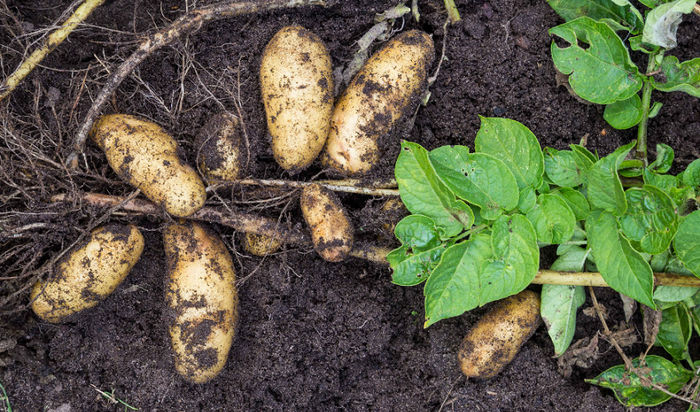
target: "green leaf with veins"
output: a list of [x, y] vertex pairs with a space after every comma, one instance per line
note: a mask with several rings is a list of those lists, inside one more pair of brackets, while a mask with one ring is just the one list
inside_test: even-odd
[[520, 191], [518, 206], [518, 210], [519, 210], [523, 213], [529, 212], [535, 205], [537, 201], [537, 196], [535, 190], [532, 186], [528, 186]]
[[616, 150], [611, 154], [595, 163], [591, 168], [588, 175], [588, 199], [592, 208], [599, 208], [611, 212], [616, 216], [620, 216], [625, 213], [627, 207], [625, 195], [623, 187], [617, 172], [623, 160], [632, 149], [636, 142], [634, 141]]
[[481, 305], [481, 266], [492, 257], [491, 239], [489, 235], [479, 234], [469, 240], [452, 246], [445, 251], [439, 264], [434, 270], [424, 288], [426, 321], [423, 327], [427, 327], [443, 319], [460, 315], [465, 312]]
[[662, 320], [659, 326], [659, 331], [657, 336], [656, 343], [660, 344], [674, 359], [681, 360], [687, 358], [688, 344], [692, 330], [692, 321], [689, 313], [685, 307], [679, 303], [662, 311]]
[[674, 56], [665, 56], [661, 64], [660, 69], [663, 75], [664, 81], [657, 81], [655, 77], [650, 78], [655, 89], [667, 92], [678, 91], [682, 91], [696, 97], [700, 97], [700, 58], [697, 58], [679, 63], [679, 60]]
[[[597, 22], [587, 17], [582, 17], [549, 30], [550, 35], [555, 35], [570, 43], [569, 47], [561, 48], [552, 41], [551, 52], [555, 65], [560, 72], [569, 75], [569, 82], [574, 91], [581, 97], [591, 102], [599, 104], [610, 104], [617, 101], [629, 99], [639, 91], [643, 84], [643, 77], [636, 66], [631, 60], [627, 49], [618, 35], [607, 24]], [[579, 42], [589, 44], [588, 48], [579, 47]]]
[[482, 305], [486, 303], [513, 295], [521, 291], [532, 282], [537, 273], [539, 266], [539, 250], [536, 234], [530, 222], [522, 215], [516, 214], [512, 216], [501, 216], [494, 223], [492, 227], [492, 248], [494, 252], [493, 258], [484, 263], [481, 269], [481, 288], [480, 301]]
[[678, 226], [678, 218], [673, 200], [661, 190], [653, 186], [646, 185], [642, 188], [632, 187], [625, 192], [628, 205], [628, 211], [619, 218], [621, 228], [626, 237], [636, 242], [640, 242], [641, 252], [652, 254], [659, 254], [668, 249], [676, 233]]
[[[576, 222], [576, 223], [572, 237], [569, 242], [581, 242], [585, 244], [584, 240], [586, 240], [586, 234], [581, 228], [581, 222]], [[565, 254], [573, 248], [579, 247], [572, 244], [562, 244], [557, 247], [556, 252], [557, 256], [561, 256]], [[587, 259], [591, 260], [594, 258], [589, 254]]]
[[[541, 315], [547, 327], [549, 335], [554, 345], [556, 357], [564, 353], [569, 346], [574, 335], [576, 324], [576, 311], [585, 301], [585, 294], [583, 286], [563, 285], [543, 285], [541, 293]], [[551, 266], [551, 270], [577, 272], [582, 271], [588, 252], [582, 248], [573, 246], [566, 253], [558, 258]]]
[[542, 181], [544, 170], [544, 159], [540, 145], [534, 134], [522, 124], [514, 120], [501, 118], [492, 118], [480, 117], [481, 125], [475, 140], [475, 151], [491, 155], [502, 161], [508, 167], [515, 177], [519, 191], [528, 186], [539, 187]]
[[649, 265], [642, 255], [631, 247], [630, 243], [620, 232], [616, 218], [612, 213], [598, 209], [592, 211], [586, 221], [586, 230], [588, 237], [588, 241], [593, 253], [597, 267], [605, 281], [614, 289], [654, 309], [655, 305], [652, 298], [654, 282], [653, 274]]
[[636, 126], [641, 121], [643, 114], [641, 103], [641, 99], [637, 93], [628, 99], [619, 101], [606, 105], [603, 116], [604, 118], [613, 128], [623, 130]]
[[654, 186], [658, 188], [667, 193], [668, 193], [673, 189], [677, 188], [679, 184], [678, 178], [675, 176], [662, 174], [658, 174], [649, 170], [648, 168], [645, 168], [642, 175], [644, 180], [644, 183], [648, 185]]
[[682, 15], [691, 13], [695, 5], [695, 0], [678, 0], [660, 5], [650, 11], [647, 16], [643, 31], [643, 42], [662, 47], [666, 49], [671, 49], [677, 47], [676, 34], [679, 25], [682, 19]]
[[695, 276], [700, 277], [700, 210], [696, 210], [684, 218], [678, 227], [675, 237], [673, 241], [674, 249], [678, 258]]
[[584, 184], [587, 183], [588, 178], [588, 174], [592, 166], [599, 160], [597, 156], [589, 151], [585, 147], [578, 145], [571, 144], [570, 147], [574, 154], [577, 167], [580, 171], [581, 180]]
[[647, 168], [657, 173], [661, 173], [662, 174], [667, 172], [671, 169], [675, 154], [674, 150], [669, 146], [665, 144], [656, 144], [656, 159]]
[[526, 214], [527, 219], [531, 222], [537, 234], [537, 238], [541, 243], [556, 244], [560, 244], [569, 240], [573, 234], [576, 221], [574, 213], [564, 200], [558, 196], [551, 194], [543, 194], [538, 197], [537, 205]]
[[417, 215], [410, 215], [401, 220], [396, 226], [395, 235], [401, 241], [402, 246], [394, 250], [387, 255], [387, 259], [393, 270], [393, 283], [404, 286], [416, 285], [426, 280], [432, 270], [437, 264], [441, 255], [445, 248], [442, 244], [434, 222], [428, 217]]
[[482, 218], [489, 220], [495, 219], [505, 211], [509, 211], [517, 207], [519, 197], [517, 184], [514, 176], [502, 161], [494, 157], [480, 153], [467, 154], [467, 148], [463, 146], [444, 146], [430, 152], [430, 160], [442, 182], [458, 197], [480, 207]]
[[683, 183], [688, 186], [700, 186], [700, 159], [697, 159], [690, 163], [683, 173], [682, 178]]
[[584, 195], [579, 191], [569, 188], [563, 187], [551, 193], [557, 196], [566, 202], [574, 214], [576, 221], [585, 220], [590, 212], [590, 206]]
[[663, 392], [655, 389], [641, 379], [638, 373], [653, 383], [665, 388], [668, 392], [675, 394], [693, 377], [693, 373], [659, 356], [650, 355], [645, 358], [644, 365], [640, 364], [639, 357], [631, 361], [635, 372], [628, 372], [623, 364], [609, 369], [593, 379], [586, 379], [586, 382], [607, 388], [612, 389], [617, 399], [626, 407], [645, 406], [649, 407], [658, 405], [673, 397]]
[[644, 25], [642, 16], [640, 12], [626, 0], [548, 0], [548, 4], [566, 21], [570, 21], [580, 17], [586, 16], [598, 21], [602, 21], [611, 25], [614, 30], [628, 30], [633, 33], [637, 33], [642, 31]]
[[545, 171], [549, 179], [558, 186], [573, 188], [580, 185], [584, 182], [581, 177], [582, 171], [577, 167], [576, 156], [572, 151], [565, 150], [561, 151], [548, 147], [544, 151], [544, 157]]
[[401, 200], [411, 213], [423, 215], [432, 218], [442, 237], [448, 238], [455, 236], [465, 229], [471, 227], [474, 221], [474, 217], [471, 209], [467, 204], [455, 198], [454, 194], [446, 187], [438, 177], [428, 157], [428, 152], [418, 144], [407, 142], [402, 142], [402, 148], [395, 166], [395, 176], [399, 188]]

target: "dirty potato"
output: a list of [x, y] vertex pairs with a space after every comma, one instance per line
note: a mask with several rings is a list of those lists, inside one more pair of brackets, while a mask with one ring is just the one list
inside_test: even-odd
[[45, 282], [40, 281], [35, 284], [31, 292], [32, 310], [42, 319], [49, 322], [60, 322], [69, 316], [94, 306], [114, 291], [125, 278], [138, 260], [144, 248], [144, 239], [137, 227], [132, 225], [109, 224], [93, 230], [87, 240], [70, 251], [58, 262], [52, 276]]
[[175, 356], [175, 368], [181, 376], [194, 383], [204, 383], [215, 377], [225, 365], [233, 340], [238, 319], [238, 298], [235, 286], [235, 275], [231, 257], [222, 241], [214, 234], [209, 232], [201, 225], [194, 223], [188, 223], [184, 225], [172, 224], [164, 230], [164, 242], [168, 271], [168, 277], [166, 285], [166, 300], [171, 311], [168, 316], [171, 342]]
[[535, 293], [527, 290], [499, 302], [470, 330], [464, 339], [458, 354], [458, 358], [462, 371], [467, 377], [484, 379], [493, 377], [502, 371], [515, 357], [522, 346], [533, 334], [541, 322], [540, 313], [540, 297]]
[[265, 107], [273, 154], [277, 162], [285, 169], [293, 173], [305, 168], [311, 164], [323, 148], [328, 135], [333, 104], [333, 89], [331, 59], [327, 49], [319, 37], [305, 28], [298, 26], [290, 26], [282, 29], [273, 37], [265, 48], [260, 67], [260, 80], [263, 102]]
[[193, 168], [183, 163], [177, 153], [177, 142], [159, 126], [151, 122], [130, 115], [116, 114], [102, 116], [91, 129], [90, 136], [105, 153], [110, 166], [120, 177], [142, 191], [144, 195], [154, 202], [164, 207], [167, 212], [178, 217], [189, 216], [201, 208], [206, 200], [205, 186]]
[[342, 173], [349, 175], [360, 175], [368, 171], [379, 159], [378, 138], [389, 131], [396, 121], [405, 114], [412, 102], [419, 98], [419, 94], [426, 82], [428, 70], [434, 58], [434, 45], [429, 35], [421, 31], [413, 30], [404, 33], [391, 40], [378, 52], [371, 57], [353, 79], [336, 104], [331, 119], [331, 128], [323, 158], [324, 163]]
[[312, 184], [304, 188], [301, 197], [301, 208], [304, 218], [311, 229], [312, 240], [315, 249], [325, 260], [333, 262], [340, 262], [348, 255], [352, 248], [353, 240], [353, 229], [351, 221], [337, 196], [331, 191], [318, 184]]
[[275, 252], [280, 249], [281, 245], [280, 241], [274, 238], [264, 235], [247, 232], [244, 236], [243, 243], [244, 249], [249, 253], [256, 256], [265, 256]]
[[240, 123], [237, 117], [229, 113], [221, 113], [213, 116], [199, 131], [195, 139], [195, 146], [197, 150], [197, 161], [201, 171], [205, 177], [211, 180], [235, 180], [241, 177], [244, 162], [246, 161], [244, 147], [241, 136]]

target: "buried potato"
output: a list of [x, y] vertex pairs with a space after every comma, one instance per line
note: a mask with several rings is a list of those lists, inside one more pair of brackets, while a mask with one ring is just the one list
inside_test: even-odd
[[167, 212], [175, 216], [182, 217], [191, 215], [202, 207], [206, 199], [206, 191], [203, 183], [193, 168], [183, 163], [177, 153], [177, 142], [157, 124], [128, 115], [115, 114], [102, 116], [91, 129], [90, 136], [105, 153], [109, 164], [120, 177], [139, 189], [150, 200], [164, 207]]
[[256, 256], [266, 256], [279, 250], [281, 246], [281, 242], [277, 239], [269, 236], [247, 232], [246, 232], [243, 239], [243, 245], [245, 250], [249, 253]]
[[342, 173], [350, 175], [360, 175], [368, 171], [380, 158], [379, 148], [377, 142], [380, 136], [388, 132], [395, 123], [407, 110], [416, 99], [426, 82], [428, 70], [434, 58], [434, 45], [429, 35], [421, 31], [413, 30], [399, 35], [390, 41], [378, 52], [372, 56], [355, 76], [335, 105], [331, 120], [331, 128], [323, 158], [324, 163]]
[[231, 257], [223, 241], [200, 225], [195, 223], [173, 224], [166, 228], [163, 235], [168, 269], [168, 277], [166, 285], [166, 300], [171, 312], [168, 316], [170, 337], [174, 352], [176, 369], [181, 376], [194, 383], [204, 383], [215, 377], [224, 367], [232, 344], [238, 319], [238, 297], [235, 285], [235, 274]]
[[352, 249], [353, 239], [353, 226], [337, 195], [328, 189], [318, 184], [312, 184], [305, 187], [301, 196], [300, 205], [305, 220], [310, 227], [313, 245], [318, 254], [325, 260], [333, 262], [339, 262], [345, 259]]
[[274, 158], [287, 171], [296, 172], [309, 166], [324, 147], [330, 129], [330, 118], [333, 107], [333, 85], [331, 59], [327, 49], [319, 37], [305, 28], [298, 26], [291, 26], [280, 29], [265, 47], [260, 67], [260, 84]]
[[221, 113], [213, 116], [200, 130], [195, 139], [195, 146], [198, 152], [197, 161], [200, 168], [205, 177], [212, 180], [235, 180], [239, 178], [242, 172], [244, 158], [242, 157], [243, 149], [240, 128], [240, 123], [237, 117], [229, 113]]
[[515, 357], [522, 346], [532, 335], [541, 323], [540, 310], [540, 299], [538, 295], [531, 291], [526, 290], [499, 302], [473, 326], [464, 339], [458, 354], [458, 358], [462, 371], [467, 377], [484, 379], [493, 377], [502, 371]]
[[132, 225], [108, 224], [92, 231], [86, 242], [67, 253], [57, 264], [53, 276], [44, 282], [40, 281], [35, 284], [31, 292], [32, 310], [42, 319], [49, 322], [59, 322], [74, 314], [94, 306], [114, 291], [125, 278], [138, 260], [144, 248], [144, 239], [137, 227]]

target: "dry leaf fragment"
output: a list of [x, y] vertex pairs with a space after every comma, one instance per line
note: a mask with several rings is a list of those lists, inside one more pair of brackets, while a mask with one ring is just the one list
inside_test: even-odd
[[584, 368], [590, 367], [598, 357], [599, 353], [598, 348], [598, 333], [591, 339], [587, 337], [579, 340], [572, 345], [570, 347], [564, 354], [559, 357], [557, 362], [558, 366], [558, 373], [564, 377], [568, 377], [571, 375], [573, 365], [574, 365]]

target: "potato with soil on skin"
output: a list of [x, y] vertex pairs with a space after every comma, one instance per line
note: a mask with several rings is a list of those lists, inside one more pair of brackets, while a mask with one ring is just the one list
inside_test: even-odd
[[168, 278], [166, 284], [166, 300], [171, 312], [169, 316], [169, 331], [174, 352], [176, 369], [181, 376], [194, 383], [204, 383], [215, 377], [224, 367], [232, 344], [238, 319], [238, 297], [235, 285], [235, 274], [231, 257], [221, 239], [198, 224], [190, 222], [184, 225], [172, 224], [166, 228], [163, 235], [168, 269]]
[[246, 232], [244, 236], [243, 243], [244, 249], [249, 253], [256, 256], [266, 256], [279, 250], [281, 246], [281, 242], [278, 240], [269, 236]]
[[145, 196], [157, 204], [163, 206], [168, 213], [178, 217], [189, 216], [201, 208], [206, 200], [206, 191], [203, 183], [193, 168], [183, 163], [177, 153], [177, 142], [157, 124], [130, 115], [116, 114], [102, 116], [91, 129], [90, 134], [95, 143], [105, 152], [110, 166], [120, 177], [142, 191]]
[[273, 154], [277, 162], [286, 170], [293, 173], [300, 171], [310, 165], [324, 147], [330, 129], [330, 118], [333, 106], [333, 85], [331, 61], [329, 52], [319, 37], [305, 28], [298, 26], [290, 26], [282, 29], [270, 40], [264, 51], [260, 68], [260, 80], [263, 102], [265, 107], [268, 129], [272, 138], [271, 145]]
[[431, 37], [422, 31], [412, 30], [399, 35], [390, 41], [378, 52], [372, 56], [355, 76], [336, 104], [331, 119], [331, 129], [323, 156], [323, 162], [337, 171], [349, 175], [360, 175], [367, 172], [380, 158], [378, 138], [389, 131], [399, 118], [406, 114], [412, 103], [419, 95], [426, 82], [428, 70], [434, 58], [434, 46]]
[[195, 147], [197, 151], [197, 162], [203, 175], [210, 180], [232, 181], [240, 178], [245, 160], [240, 129], [240, 123], [237, 117], [229, 113], [221, 113], [213, 116], [200, 130], [195, 138]]
[[33, 311], [42, 319], [49, 322], [59, 322], [72, 315], [96, 305], [114, 291], [125, 278], [138, 260], [144, 248], [144, 239], [137, 227], [133, 225], [108, 224], [93, 230], [86, 241], [69, 252], [58, 262], [52, 277], [45, 282], [39, 281], [34, 285], [30, 296]]
[[345, 210], [336, 194], [319, 184], [312, 184], [305, 187], [302, 193], [300, 203], [304, 218], [311, 229], [312, 241], [317, 252], [323, 259], [332, 262], [339, 262], [345, 259], [352, 249], [353, 239], [353, 226]]
[[540, 297], [535, 293], [527, 290], [499, 302], [470, 330], [464, 339], [459, 351], [458, 357], [462, 371], [467, 377], [484, 379], [493, 377], [499, 373], [513, 360], [524, 343], [530, 338], [541, 323], [540, 310]]

